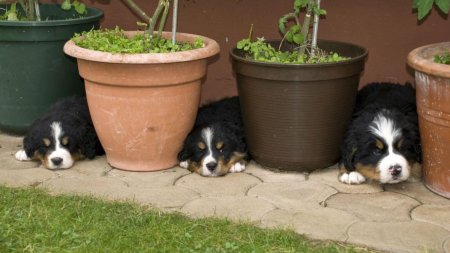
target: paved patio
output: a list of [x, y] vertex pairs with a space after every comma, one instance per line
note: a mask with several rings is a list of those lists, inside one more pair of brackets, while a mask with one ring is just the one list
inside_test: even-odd
[[425, 188], [421, 182], [412, 182], [383, 186], [371, 184], [347, 186], [338, 182], [336, 167], [316, 171], [308, 175], [299, 173], [273, 172], [252, 162], [244, 173], [230, 174], [221, 178], [205, 178], [178, 167], [158, 172], [128, 172], [111, 168], [106, 162], [105, 157], [100, 157], [91, 161], [80, 161], [70, 170], [54, 171], [47, 170], [34, 162], [19, 162], [14, 159], [14, 153], [21, 147], [21, 138], [0, 133], [0, 183], [9, 186], [29, 186], [48, 189], [52, 193], [86, 194], [113, 200], [131, 200], [168, 211], [177, 211], [192, 217], [226, 217], [233, 220], [245, 220], [262, 227], [275, 227], [290, 228], [301, 234], [317, 239], [327, 239], [367, 246], [390, 252], [441, 252], [450, 253], [450, 200], [434, 194]]

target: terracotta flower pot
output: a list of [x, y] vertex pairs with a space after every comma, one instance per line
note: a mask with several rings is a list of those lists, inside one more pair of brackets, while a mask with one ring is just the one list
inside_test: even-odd
[[450, 198], [450, 65], [434, 63], [432, 59], [434, 55], [450, 51], [450, 42], [441, 43], [428, 45], [418, 48], [409, 53], [407, 60], [409, 65], [415, 69], [416, 93], [418, 115], [423, 155], [423, 161], [422, 165], [425, 183], [430, 190], [443, 196]]
[[[241, 50], [235, 48], [230, 52], [234, 69], [236, 74], [244, 124], [249, 150], [255, 161], [265, 166], [284, 170], [311, 171], [315, 169], [327, 167], [337, 162], [340, 156], [340, 147], [346, 127], [350, 119], [359, 82], [368, 52], [365, 48], [348, 43], [328, 41], [319, 41], [319, 47], [352, 58], [338, 63], [306, 64], [283, 64], [258, 62], [246, 58]], [[278, 47], [279, 41], [272, 42], [273, 46]]]
[[[115, 54], [84, 49], [75, 45], [72, 41], [67, 42], [64, 47], [65, 53], [77, 58], [80, 75], [84, 78], [87, 98], [94, 125], [100, 140], [105, 150], [108, 163], [112, 166], [123, 170], [144, 171], [162, 170], [174, 166], [177, 162], [177, 155], [186, 136], [193, 126], [200, 100], [201, 82], [206, 73], [207, 65], [207, 58], [219, 53], [219, 45], [213, 40], [202, 36], [206, 47], [193, 50], [173, 53], [135, 54]], [[178, 33], [177, 40], [193, 42], [198, 35]], [[164, 33], [164, 37], [169, 38], [171, 33]], [[125, 32], [130, 36], [137, 32]]]

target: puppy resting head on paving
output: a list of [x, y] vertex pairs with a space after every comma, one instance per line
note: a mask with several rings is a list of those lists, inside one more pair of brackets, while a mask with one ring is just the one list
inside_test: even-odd
[[207, 105], [200, 108], [199, 110], [194, 128], [185, 140], [182, 151], [178, 155], [180, 166], [198, 174], [211, 177], [222, 176], [230, 172], [239, 172], [244, 170], [249, 157], [247, 153], [246, 145], [243, 128], [240, 116], [240, 112], [239, 101], [237, 97], [224, 99]]
[[384, 83], [369, 84], [358, 93], [353, 119], [346, 133], [342, 149], [339, 180], [344, 183], [351, 184], [361, 184], [367, 179], [377, 181], [381, 183], [395, 183], [407, 180], [411, 174], [420, 173], [420, 169], [421, 155], [420, 140], [415, 100], [415, 91], [410, 84], [403, 85]]
[[15, 155], [16, 159], [21, 161], [36, 160], [41, 161], [43, 165], [48, 169], [66, 169], [72, 167], [75, 161], [80, 160], [85, 158], [92, 159], [97, 155], [103, 154], [104, 152], [98, 139], [89, 114], [87, 103], [85, 98], [69, 98], [58, 102], [50, 107], [46, 114], [34, 122], [23, 140], [23, 150], [19, 150]]

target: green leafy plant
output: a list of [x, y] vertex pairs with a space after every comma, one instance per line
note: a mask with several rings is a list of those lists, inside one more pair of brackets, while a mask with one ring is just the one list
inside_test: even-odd
[[[283, 36], [283, 38], [277, 49], [266, 42], [264, 38], [257, 38], [256, 41], [252, 41], [252, 37], [253, 25], [250, 29], [249, 37], [238, 42], [236, 47], [248, 53], [248, 56], [257, 61], [285, 63], [321, 63], [336, 62], [348, 59], [349, 58], [341, 56], [334, 52], [327, 52], [317, 47], [317, 37], [319, 18], [321, 16], [326, 15], [326, 11], [320, 8], [320, 0], [294, 0], [293, 11], [284, 15], [279, 19], [278, 24], [279, 30]], [[280, 51], [284, 41], [294, 44], [297, 49], [294, 51]], [[303, 22], [300, 21], [301, 12], [305, 12]]]
[[436, 55], [433, 57], [433, 61], [437, 63], [450, 65], [450, 51], [449, 51], [445, 53], [440, 55]]
[[450, 0], [413, 0], [413, 9], [417, 9], [417, 16], [418, 20], [421, 20], [427, 16], [431, 11], [433, 7], [433, 6], [437, 6], [440, 11], [446, 15], [448, 15], [450, 8]]
[[[419, 21], [425, 18], [431, 11], [433, 7], [433, 6], [437, 6], [438, 10], [443, 13], [443, 14], [448, 16], [450, 9], [450, 0], [414, 0], [413, 3], [413, 9], [417, 9], [417, 18]], [[433, 61], [437, 63], [446, 64], [450, 64], [450, 53], [448, 52], [446, 53], [441, 55], [437, 55], [433, 57]]]
[[[41, 19], [39, 4], [39, 0], [19, 0], [11, 4], [11, 8], [4, 10], [4, 14], [0, 14], [0, 20], [17, 21], [21, 20], [34, 21], [40, 21]], [[79, 15], [83, 15], [87, 13], [86, 6], [82, 3], [77, 0], [64, 0], [61, 5], [61, 9], [68, 11], [73, 8]], [[18, 3], [23, 11], [24, 15], [21, 15], [21, 13], [17, 7]], [[5, 0], [0, 0], [0, 3], [7, 1]]]
[[[94, 50], [116, 53], [161, 53], [183, 51], [204, 47], [204, 43], [202, 39], [198, 38], [192, 43], [183, 43], [175, 41], [177, 10], [177, 0], [174, 0], [174, 17], [172, 31], [172, 39], [169, 40], [162, 37], [162, 32], [168, 16], [171, 0], [158, 0], [158, 3], [152, 16], [148, 16], [133, 0], [122, 0], [124, 4], [128, 6], [144, 23], [137, 22], [138, 26], [149, 28], [143, 34], [139, 34], [131, 38], [127, 37], [120, 28], [110, 29], [94, 30], [77, 35], [72, 39], [78, 46]], [[158, 31], [155, 32], [155, 27], [159, 23]]]
[[163, 38], [150, 40], [150, 38], [146, 32], [142, 34], [138, 34], [130, 38], [125, 35], [123, 30], [118, 27], [114, 29], [109, 29], [93, 30], [79, 34], [76, 34], [72, 39], [78, 46], [92, 50], [116, 53], [128, 53], [132, 54], [141, 53], [162, 53], [184, 51], [203, 47], [203, 41], [201, 38], [197, 38], [193, 44], [179, 42], [173, 43], [169, 40]]

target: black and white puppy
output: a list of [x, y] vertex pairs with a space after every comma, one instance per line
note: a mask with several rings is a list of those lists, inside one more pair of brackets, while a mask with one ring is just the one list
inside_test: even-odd
[[340, 172], [339, 179], [342, 183], [351, 184], [362, 184], [366, 179], [378, 181], [380, 183], [397, 183], [408, 179], [413, 169], [420, 168], [421, 156], [420, 136], [418, 126], [418, 118], [416, 110], [415, 90], [408, 82], [404, 85], [388, 83], [373, 83], [366, 86], [358, 92], [352, 121], [347, 130], [341, 150]]
[[240, 172], [244, 170], [249, 159], [240, 111], [239, 97], [232, 97], [223, 99], [203, 106], [199, 109], [194, 127], [185, 140], [182, 149], [178, 155], [178, 159], [181, 167], [186, 168], [203, 176], [207, 176], [211, 177], [218, 176], [222, 176], [229, 172]]
[[44, 115], [33, 122], [28, 132], [23, 140], [23, 150], [19, 150], [15, 155], [16, 159], [21, 161], [38, 160], [48, 169], [66, 169], [72, 167], [75, 161], [80, 160], [85, 158], [92, 159], [97, 155], [103, 155], [104, 151], [96, 134], [91, 118], [87, 104], [86, 98], [67, 98], [53, 104]]

